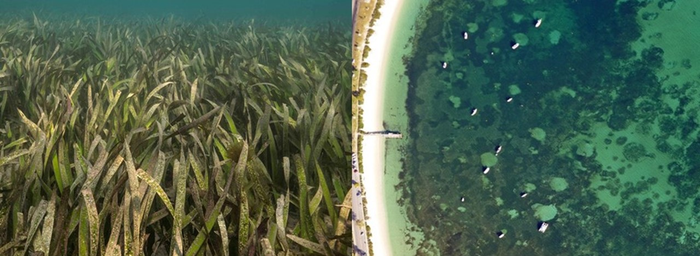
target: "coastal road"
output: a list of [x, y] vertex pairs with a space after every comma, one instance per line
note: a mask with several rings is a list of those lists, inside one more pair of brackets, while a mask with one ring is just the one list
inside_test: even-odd
[[[358, 256], [369, 256], [370, 251], [369, 241], [366, 224], [365, 208], [363, 202], [364, 195], [362, 181], [362, 175], [359, 169], [359, 161], [358, 157], [360, 133], [359, 129], [361, 118], [359, 117], [360, 109], [359, 103], [357, 97], [353, 97], [352, 108], [353, 108], [352, 125], [352, 186], [351, 190], [352, 196], [352, 221], [353, 243], [353, 255]], [[365, 40], [369, 27], [367, 26], [369, 17], [360, 18], [363, 23], [363, 27], [357, 27], [358, 17], [360, 8], [367, 8], [371, 14], [376, 6], [376, 0], [352, 0], [353, 6], [352, 21], [353, 19], [353, 65], [356, 69], [353, 75], [353, 91], [358, 91], [363, 85], [359, 84], [360, 80], [360, 72]], [[356, 38], [359, 39], [356, 43]]]
[[[352, 186], [351, 193], [353, 193], [352, 198], [352, 216], [353, 238], [353, 255], [367, 256], [369, 252], [369, 244], [366, 230], [364, 209], [362, 197], [363, 197], [361, 182], [361, 175], [359, 171], [358, 160], [357, 154], [353, 152], [352, 159]], [[359, 139], [356, 134], [355, 139]]]

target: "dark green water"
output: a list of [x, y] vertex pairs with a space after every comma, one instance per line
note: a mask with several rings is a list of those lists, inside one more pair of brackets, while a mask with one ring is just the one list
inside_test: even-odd
[[[411, 125], [411, 145], [406, 151], [406, 204], [410, 217], [436, 245], [422, 248], [420, 254], [463, 255], [698, 255], [700, 238], [700, 138], [700, 51], [696, 49], [700, 33], [690, 24], [700, 24], [700, 6], [694, 1], [537, 1], [446, 1], [432, 1], [427, 8], [429, 15], [409, 64], [410, 90], [408, 103]], [[537, 232], [543, 220], [549, 225], [545, 232]]]
[[191, 1], [178, 0], [174, 1], [159, 0], [151, 1], [110, 1], [100, 0], [96, 1], [82, 0], [44, 1], [5, 0], [1, 3], [0, 13], [15, 13], [19, 11], [38, 12], [56, 12], [68, 14], [87, 15], [97, 15], [123, 17], [137, 17], [146, 15], [153, 16], [167, 16], [174, 15], [178, 17], [191, 18], [223, 19], [227, 20], [236, 19], [255, 19], [260, 22], [280, 23], [285, 22], [303, 23], [334, 22], [342, 22], [350, 25], [350, 16], [351, 2], [343, 0], [297, 0], [293, 1], [277, 0], [244, 1], [238, 0], [229, 1], [219, 0]]

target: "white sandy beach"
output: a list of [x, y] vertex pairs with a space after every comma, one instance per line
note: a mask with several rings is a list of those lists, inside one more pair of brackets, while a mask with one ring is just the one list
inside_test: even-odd
[[[366, 70], [367, 80], [364, 86], [365, 91], [363, 104], [359, 107], [363, 108], [363, 131], [383, 131], [384, 93], [385, 76], [389, 63], [388, 58], [393, 32], [398, 20], [403, 0], [386, 1], [380, 10], [381, 16], [375, 23], [373, 28], [374, 32], [369, 41], [370, 52], [365, 61], [371, 64]], [[386, 210], [384, 188], [384, 173], [385, 139], [380, 136], [362, 136], [363, 185], [367, 204], [367, 224], [371, 229], [370, 240], [372, 244], [373, 255], [392, 256], [390, 239], [388, 227], [389, 223]]]
[[404, 75], [406, 68], [403, 64], [403, 57], [411, 54], [412, 47], [406, 47], [415, 33], [414, 25], [421, 12], [421, 8], [428, 4], [428, 0], [386, 0], [380, 10], [381, 16], [372, 28], [374, 32], [369, 41], [370, 53], [364, 61], [370, 64], [365, 70], [368, 78], [363, 86], [365, 90], [363, 103], [360, 107], [363, 111], [363, 131], [383, 131], [387, 129], [404, 133], [404, 139], [392, 139], [388, 142], [383, 136], [361, 136], [363, 177], [362, 182], [366, 203], [366, 223], [371, 233], [369, 239], [372, 245], [372, 256], [416, 255], [419, 245], [425, 243], [423, 233], [408, 220], [405, 207], [398, 202], [402, 195], [395, 188], [400, 182], [399, 174], [402, 170], [403, 149], [408, 141], [408, 117], [405, 104], [408, 93], [408, 78]]
[[[384, 113], [389, 112], [394, 116], [403, 116], [403, 120], [397, 121], [404, 126], [408, 125], [408, 120], [404, 113], [405, 107], [407, 80], [399, 78], [393, 74], [398, 73], [402, 74], [405, 69], [401, 62], [403, 54], [408, 54], [403, 49], [413, 32], [411, 28], [419, 9], [416, 1], [408, 0], [398, 0], [394, 1], [385, 1], [380, 10], [381, 16], [372, 28], [374, 32], [368, 44], [371, 50], [365, 61], [371, 64], [366, 70], [367, 80], [364, 86], [365, 91], [363, 106], [363, 131], [382, 131], [386, 129], [382, 124], [388, 120]], [[397, 199], [401, 196], [393, 187], [399, 183], [398, 174], [400, 167], [400, 152], [387, 152], [392, 156], [391, 163], [385, 162], [385, 138], [380, 136], [362, 136], [363, 185], [367, 204], [367, 224], [370, 228], [370, 238], [373, 255], [389, 256], [394, 255], [415, 255], [415, 248], [405, 245], [406, 235], [410, 235], [409, 224], [402, 207], [398, 206]], [[390, 97], [384, 97], [387, 90], [391, 93]], [[413, 241], [423, 240], [419, 238]]]

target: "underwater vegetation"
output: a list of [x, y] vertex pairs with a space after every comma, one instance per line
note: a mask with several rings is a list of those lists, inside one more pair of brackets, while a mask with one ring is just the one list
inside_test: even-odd
[[418, 255], [536, 255], [696, 255], [700, 238], [700, 195], [697, 188], [700, 183], [698, 128], [698, 73], [691, 68], [700, 55], [689, 55], [672, 37], [675, 33], [661, 22], [651, 22], [658, 16], [674, 21], [683, 1], [575, 1], [501, 0], [469, 1], [432, 0], [420, 25], [427, 27], [414, 37], [413, 57], [407, 58], [409, 85], [408, 105], [411, 145], [405, 149], [402, 203], [406, 206], [409, 219], [425, 232], [427, 242], [420, 244]]
[[0, 216], [0, 254], [91, 255], [346, 255], [351, 245], [348, 224], [350, 152], [350, 34], [335, 24], [312, 27], [272, 26], [250, 22], [184, 21], [174, 18], [129, 20], [68, 17], [46, 14], [25, 16], [4, 14], [0, 19]]

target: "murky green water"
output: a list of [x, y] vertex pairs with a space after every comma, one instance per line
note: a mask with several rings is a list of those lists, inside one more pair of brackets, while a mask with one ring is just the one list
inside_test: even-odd
[[235, 19], [245, 20], [254, 19], [264, 23], [291, 22], [297, 23], [340, 22], [350, 24], [350, 17], [351, 2], [339, 0], [305, 0], [291, 1], [277, 0], [243, 1], [208, 0], [202, 1], [170, 0], [138, 1], [134, 0], [120, 1], [109, 1], [103, 0], [93, 1], [87, 0], [35, 1], [12, 0], [3, 2], [0, 12], [13, 13], [20, 11], [62, 13], [68, 14], [115, 16], [124, 18], [145, 16], [166, 16], [173, 15], [181, 17], [230, 20]]
[[[700, 24], [700, 6], [691, 1], [549, 1], [533, 0], [451, 1], [432, 1], [427, 8], [430, 15], [418, 40], [417, 49], [409, 64], [410, 88], [408, 107], [411, 117], [411, 146], [406, 151], [406, 185], [412, 192], [405, 195], [410, 217], [436, 244], [435, 248], [420, 250], [425, 254], [439, 250], [442, 255], [697, 255], [699, 237], [700, 199], [697, 188], [700, 184], [700, 125], [700, 70], [700, 52], [696, 47], [700, 33], [689, 24]], [[540, 232], [543, 222], [549, 224], [545, 232]]]

